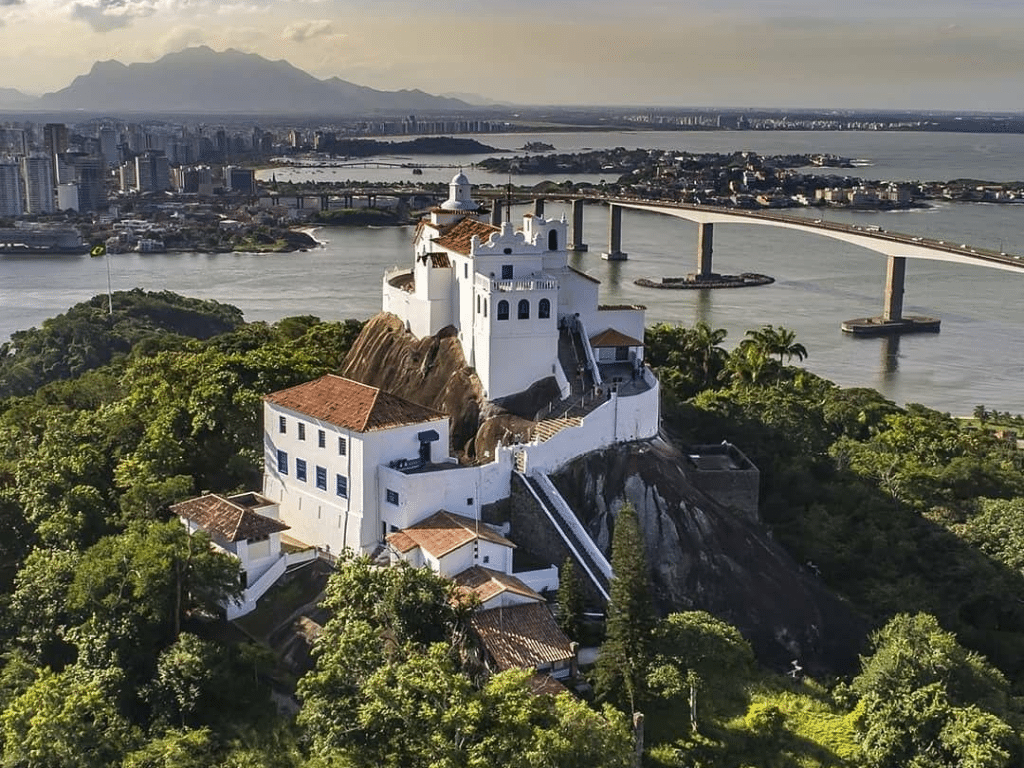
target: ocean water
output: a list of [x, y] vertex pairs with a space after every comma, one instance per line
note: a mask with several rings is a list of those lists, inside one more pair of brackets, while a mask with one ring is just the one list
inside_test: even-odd
[[[810, 352], [804, 366], [844, 386], [873, 386], [898, 403], [917, 402], [962, 415], [978, 405], [1024, 413], [1024, 274], [917, 259], [908, 262], [904, 311], [942, 318], [941, 333], [904, 336], [897, 340], [851, 338], [840, 331], [841, 320], [880, 313], [886, 260], [878, 254], [825, 238], [762, 226], [716, 225], [714, 251], [715, 269], [722, 272], [757, 271], [776, 277], [774, 285], [737, 290], [673, 291], [638, 288], [636, 278], [682, 275], [695, 269], [696, 225], [682, 220], [645, 212], [624, 211], [623, 247], [630, 260], [611, 263], [599, 259], [607, 240], [607, 209], [588, 205], [585, 215], [585, 238], [591, 252], [573, 256], [573, 264], [601, 280], [603, 303], [644, 303], [649, 321], [691, 324], [699, 319], [729, 331], [726, 347], [736, 344], [747, 330], [768, 323], [790, 327]], [[371, 229], [320, 228], [314, 233], [324, 247], [291, 254], [120, 254], [110, 257], [113, 289], [169, 290], [238, 305], [249, 320], [272, 321], [288, 315], [315, 314], [326, 319], [365, 318], [379, 310], [382, 273], [388, 267], [410, 264], [411, 227]], [[548, 141], [559, 151], [618, 146], [721, 152], [745, 149], [767, 154], [828, 152], [872, 163], [845, 173], [878, 180], [974, 178], [1006, 182], [1024, 176], [1024, 141], [1018, 136], [957, 134], [813, 132], [609, 133], [484, 136], [481, 141], [511, 150], [528, 140]], [[107, 290], [104, 263], [86, 256], [0, 256], [0, 341], [16, 330], [34, 326], [78, 302]], [[1024, 254], [1024, 206], [944, 203], [926, 210], [882, 213], [828, 211], [828, 218]], [[401, 169], [280, 169], [274, 171], [280, 181], [300, 173], [331, 180], [448, 181], [451, 168], [425, 169], [421, 177]], [[436, 165], [464, 165], [472, 182], [501, 184], [506, 179], [467, 167], [474, 158], [433, 158]], [[565, 207], [549, 201], [546, 215], [560, 215]]]

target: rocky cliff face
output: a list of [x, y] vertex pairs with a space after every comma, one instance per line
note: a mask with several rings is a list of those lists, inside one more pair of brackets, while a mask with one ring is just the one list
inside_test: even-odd
[[454, 328], [445, 328], [435, 336], [419, 339], [406, 330], [398, 317], [382, 312], [368, 321], [342, 364], [341, 375], [386, 390], [415, 403], [442, 411], [451, 417], [451, 450], [465, 462], [488, 461], [499, 441], [505, 444], [529, 439], [533, 425], [528, 394], [521, 394], [508, 404], [489, 403], [484, 397], [481, 383], [474, 370], [467, 365]]
[[683, 455], [661, 439], [612, 447], [580, 457], [551, 478], [603, 551], [608, 555], [616, 516], [627, 501], [638, 511], [656, 604], [662, 612], [703, 609], [735, 625], [753, 645], [762, 661], [786, 670], [794, 659], [810, 672], [835, 673], [853, 668], [867, 627], [848, 605], [832, 594], [809, 570], [796, 564], [772, 539], [767, 527], [723, 508], [694, 487], [683, 470]]

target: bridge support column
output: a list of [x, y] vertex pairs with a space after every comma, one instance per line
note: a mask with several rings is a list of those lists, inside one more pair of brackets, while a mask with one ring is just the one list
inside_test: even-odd
[[376, 208], [376, 194], [367, 194], [367, 204], [369, 208]]
[[583, 224], [584, 200], [573, 200], [571, 204], [571, 225], [569, 251], [578, 252], [584, 252], [588, 251], [588, 246], [583, 241]]
[[329, 195], [323, 193], [320, 197], [320, 211], [327, 211], [329, 208]]
[[538, 198], [534, 200], [533, 211], [534, 215], [538, 217], [543, 217], [545, 210], [545, 198]]
[[882, 320], [887, 323], [902, 321], [902, 317], [906, 264], [906, 258], [889, 256], [888, 260]]
[[713, 273], [712, 265], [713, 243], [713, 233], [714, 225], [711, 223], [699, 223], [698, 228], [697, 271], [697, 280], [710, 278]]
[[903, 316], [903, 303], [906, 269], [906, 257], [896, 256], [888, 256], [882, 316], [860, 318], [843, 322], [841, 326], [843, 331], [851, 334], [867, 336], [887, 335], [916, 332], [938, 332], [940, 328], [940, 319], [921, 316]]
[[615, 261], [626, 260], [628, 255], [621, 250], [622, 207], [612, 204], [609, 208], [609, 243], [607, 252], [602, 253], [602, 258], [606, 260]]
[[502, 213], [503, 203], [501, 199], [494, 198], [490, 214], [490, 224], [493, 226], [500, 227], [502, 222]]

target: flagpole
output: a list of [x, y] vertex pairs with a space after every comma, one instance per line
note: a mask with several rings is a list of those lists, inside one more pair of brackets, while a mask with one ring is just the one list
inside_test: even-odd
[[111, 279], [109, 258], [110, 256], [109, 251], [105, 250], [104, 257], [106, 264], [108, 291], [108, 312], [111, 317], [113, 313], [112, 304], [112, 298]]

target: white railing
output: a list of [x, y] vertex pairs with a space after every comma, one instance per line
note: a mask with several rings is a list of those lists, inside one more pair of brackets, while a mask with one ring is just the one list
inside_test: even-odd
[[500, 280], [492, 279], [477, 273], [476, 280], [477, 287], [492, 292], [507, 292], [538, 291], [545, 290], [549, 291], [558, 289], [558, 281], [550, 278], [531, 278]]
[[593, 374], [595, 386], [601, 386], [602, 380], [597, 362], [584, 324], [582, 320], [577, 317], [577, 329], [581, 338], [581, 342], [586, 354], [587, 360]]
[[575, 560], [583, 569], [591, 581], [606, 600], [610, 600], [610, 596], [590, 569], [586, 561], [578, 551], [571, 541], [565, 534], [547, 506], [534, 489], [524, 474], [523, 479], [525, 485], [555, 529]]
[[282, 555], [257, 581], [244, 590], [240, 602], [230, 602], [226, 607], [226, 615], [229, 620], [245, 615], [255, 609], [257, 601], [272, 587], [286, 570], [287, 557]]
[[555, 507], [555, 511], [566, 525], [570, 528], [587, 551], [595, 565], [599, 568], [606, 580], [610, 581], [612, 577], [612, 570], [609, 562], [578, 519], [547, 475], [543, 473], [538, 473], [532, 476], [538, 483]]

